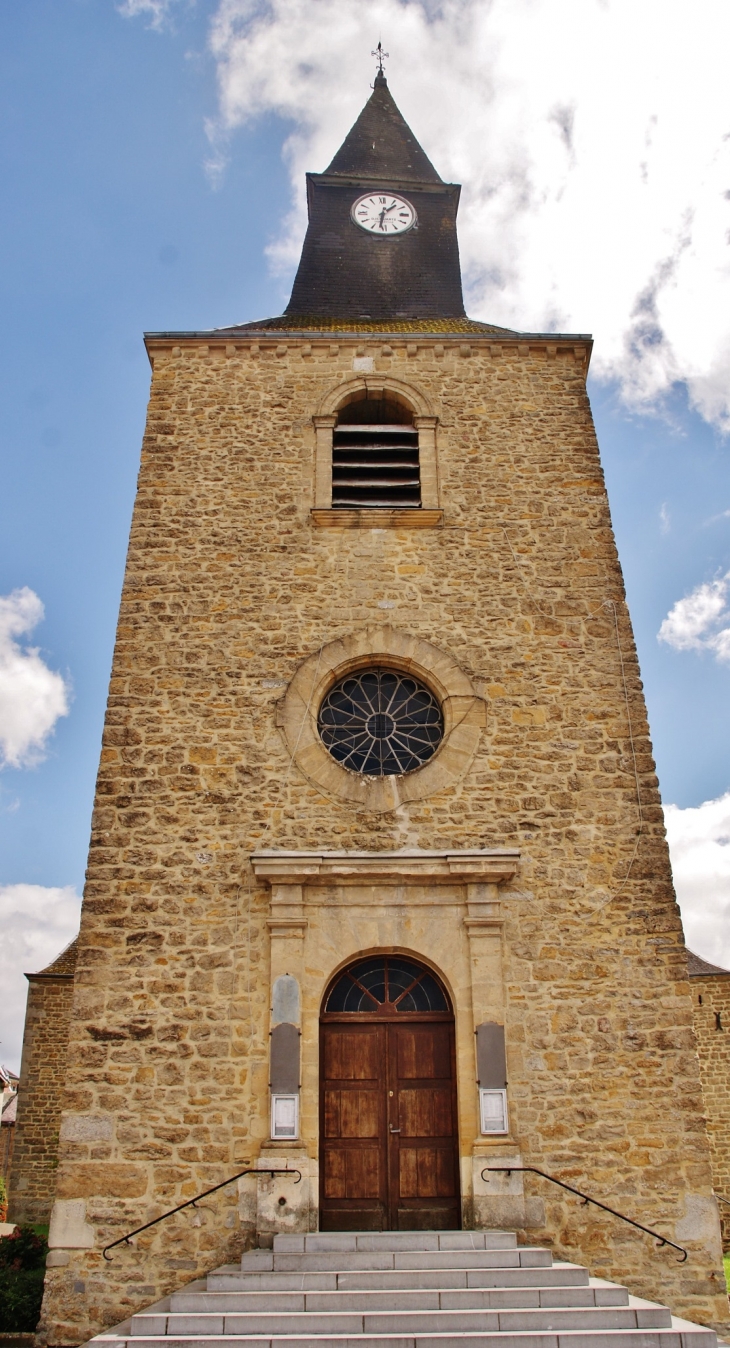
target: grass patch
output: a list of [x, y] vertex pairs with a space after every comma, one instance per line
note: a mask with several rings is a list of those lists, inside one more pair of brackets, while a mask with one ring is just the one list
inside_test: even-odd
[[727, 1289], [730, 1294], [730, 1252], [728, 1252], [723, 1255], [723, 1260]]
[[0, 1239], [0, 1331], [7, 1333], [31, 1332], [35, 1330], [40, 1314], [48, 1242], [29, 1225], [15, 1229], [12, 1235]]

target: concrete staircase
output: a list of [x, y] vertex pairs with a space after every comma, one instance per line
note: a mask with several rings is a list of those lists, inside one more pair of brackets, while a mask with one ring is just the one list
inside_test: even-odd
[[513, 1232], [320, 1233], [275, 1236], [273, 1251], [257, 1250], [244, 1255], [239, 1266], [223, 1267], [91, 1342], [106, 1348], [170, 1348], [224, 1343], [231, 1348], [453, 1348], [512, 1348], [717, 1348], [715, 1332], [673, 1317], [666, 1307], [631, 1296], [624, 1287], [594, 1278], [578, 1265], [553, 1261], [549, 1250], [517, 1245]]

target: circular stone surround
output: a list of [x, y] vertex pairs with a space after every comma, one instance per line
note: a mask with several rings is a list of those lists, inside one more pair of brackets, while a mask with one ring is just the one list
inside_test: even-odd
[[[422, 799], [453, 786], [466, 772], [477, 749], [480, 733], [486, 722], [485, 704], [466, 673], [449, 654], [427, 641], [385, 625], [356, 632], [327, 644], [302, 663], [277, 707], [277, 721], [292, 759], [307, 780], [328, 795], [376, 812], [388, 812], [408, 801]], [[319, 709], [330, 690], [348, 674], [379, 666], [411, 676], [428, 687], [439, 701], [443, 718], [443, 740], [426, 765], [404, 775], [373, 777], [346, 769], [332, 757], [320, 738], [318, 723]]]

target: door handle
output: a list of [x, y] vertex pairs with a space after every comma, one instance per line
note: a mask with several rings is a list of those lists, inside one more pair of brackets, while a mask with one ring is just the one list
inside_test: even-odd
[[393, 1133], [399, 1133], [401, 1132], [401, 1128], [394, 1128], [391, 1124], [390, 1128], [390, 1132]]

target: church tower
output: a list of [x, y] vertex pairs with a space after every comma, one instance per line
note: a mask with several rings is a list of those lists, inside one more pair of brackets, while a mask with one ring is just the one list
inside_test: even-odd
[[[590, 337], [506, 330], [465, 317], [456, 232], [459, 186], [443, 182], [396, 107], [381, 71], [367, 105], [325, 173], [308, 175], [309, 223], [290, 303], [284, 316], [220, 330], [147, 334], [152, 383], [106, 717], [78, 953], [43, 1329], [48, 1344], [75, 1344], [279, 1233], [506, 1229], [631, 1288], [707, 1325], [728, 1318], [683, 945], [637, 661], [586, 389]], [[687, 1261], [604, 1212], [585, 1207], [526, 1167], [560, 1177], [687, 1249]], [[128, 1232], [245, 1170], [235, 1184], [102, 1255]]]

